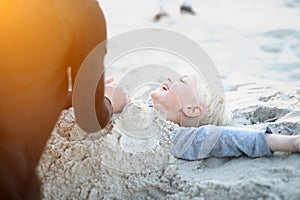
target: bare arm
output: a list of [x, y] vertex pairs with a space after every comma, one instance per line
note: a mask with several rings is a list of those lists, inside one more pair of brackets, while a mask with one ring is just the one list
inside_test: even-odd
[[295, 135], [291, 136], [289, 135], [271, 134], [266, 134], [265, 137], [270, 149], [273, 151], [277, 151], [292, 152], [299, 152], [300, 150], [300, 135]]
[[[76, 19], [83, 23], [80, 29], [80, 35], [75, 38], [82, 40], [80, 43], [80, 48], [77, 48], [79, 56], [74, 56], [74, 59], [78, 59], [80, 58], [83, 60], [90, 52], [95, 47], [99, 44], [107, 39], [106, 22], [102, 11], [97, 1], [89, 1], [89, 6], [85, 7], [86, 9], [83, 14], [84, 18]], [[101, 60], [101, 64], [99, 65], [100, 69], [99, 70], [103, 72], [97, 86], [95, 96], [95, 108], [97, 119], [101, 127], [104, 128], [110, 120], [113, 113], [112, 105], [110, 101], [104, 97], [104, 67], [103, 62], [105, 54], [105, 49], [103, 53], [99, 54], [99, 59]], [[105, 45], [101, 45], [105, 48]], [[77, 72], [75, 69], [75, 74]]]
[[102, 76], [97, 87], [95, 99], [96, 114], [101, 127], [102, 128], [103, 128], [107, 125], [110, 120], [112, 115], [113, 115], [113, 108], [111, 103], [110, 100], [104, 97], [104, 84], [103, 77], [105, 76]]

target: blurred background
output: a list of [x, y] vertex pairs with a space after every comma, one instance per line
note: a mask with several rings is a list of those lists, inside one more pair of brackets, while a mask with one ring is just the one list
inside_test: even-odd
[[[197, 15], [180, 14], [180, 7], [184, 1], [180, 0], [164, 0], [164, 8], [168, 16], [162, 18], [158, 21], [154, 21], [154, 16], [160, 11], [160, 0], [98, 0], [103, 9], [106, 17], [108, 30], [108, 38], [133, 29], [154, 27], [172, 30], [182, 34], [190, 38], [199, 44], [207, 53], [216, 65], [218, 71], [222, 78], [226, 91], [231, 91], [236, 89], [238, 85], [252, 83], [261, 83], [265, 85], [277, 85], [291, 89], [299, 90], [300, 86], [300, 0], [204, 0], [190, 0], [189, 2], [196, 14]], [[121, 67], [129, 68], [135, 66], [137, 62], [146, 62], [147, 58], [139, 54], [131, 56], [129, 59], [115, 63], [116, 67], [120, 67], [119, 73], [123, 73]], [[169, 65], [177, 64], [181, 61], [176, 61], [170, 58]]]

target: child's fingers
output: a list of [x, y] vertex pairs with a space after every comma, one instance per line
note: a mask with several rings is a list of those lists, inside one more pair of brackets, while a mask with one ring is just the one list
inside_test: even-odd
[[115, 77], [111, 76], [113, 77], [106, 78], [104, 81], [104, 84], [108, 84], [113, 82], [115, 78]]

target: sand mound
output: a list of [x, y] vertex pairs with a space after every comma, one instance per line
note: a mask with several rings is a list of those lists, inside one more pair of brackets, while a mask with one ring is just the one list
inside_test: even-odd
[[153, 108], [139, 107], [135, 105], [131, 105], [127, 110], [128, 112], [115, 120], [100, 132], [89, 134], [82, 131], [75, 122], [72, 108], [63, 112], [59, 121], [49, 140], [39, 166], [38, 171], [43, 183], [43, 191], [46, 199], [96, 199], [105, 198], [109, 199], [114, 198], [129, 197], [136, 193], [140, 193], [144, 195], [144, 190], [149, 185], [154, 185], [157, 180], [162, 174], [164, 169], [176, 159], [169, 153], [171, 142], [171, 131], [177, 127], [174, 123], [166, 122]]

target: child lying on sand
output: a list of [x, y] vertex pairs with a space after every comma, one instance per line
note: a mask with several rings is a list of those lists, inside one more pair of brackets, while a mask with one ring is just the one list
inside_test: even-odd
[[[225, 104], [224, 99], [216, 94], [210, 94], [197, 77], [185, 75], [173, 80], [169, 78], [158, 88], [151, 93], [151, 106], [160, 111], [166, 116], [166, 119], [178, 124], [182, 126], [173, 132], [173, 147], [171, 151], [176, 157], [188, 160], [194, 160], [212, 157], [238, 157], [244, 155], [251, 157], [271, 156], [273, 151], [296, 152], [300, 152], [300, 135], [290, 136], [275, 134], [271, 134], [270, 128], [260, 131], [240, 129], [238, 128], [225, 127], [228, 121], [225, 109]], [[113, 98], [108, 81], [106, 94], [109, 98]], [[116, 100], [112, 99], [113, 105]]]

